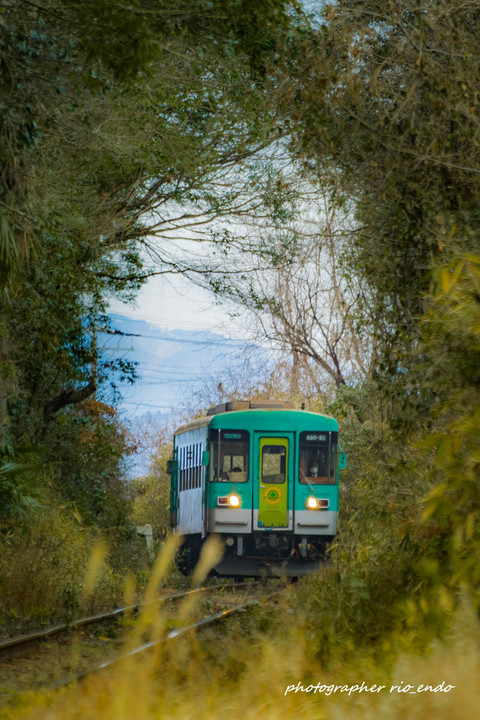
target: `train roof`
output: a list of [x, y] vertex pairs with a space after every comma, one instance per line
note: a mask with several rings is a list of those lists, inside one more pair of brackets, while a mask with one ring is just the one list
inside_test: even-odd
[[[222, 414], [226, 412], [249, 410], [250, 409], [263, 409], [274, 410], [285, 409], [294, 410], [298, 409], [298, 404], [293, 401], [288, 401], [284, 400], [280, 401], [258, 398], [255, 399], [242, 401], [233, 401], [210, 407], [207, 412], [207, 416]], [[302, 403], [302, 409], [304, 409], [304, 405]]]
[[[174, 431], [174, 435], [178, 435], [188, 431], [202, 428], [210, 425], [215, 428], [229, 427], [233, 429], [250, 429], [282, 431], [308, 429], [317, 429], [338, 431], [338, 423], [333, 417], [297, 408], [297, 404], [289, 401], [275, 401], [253, 400], [251, 401], [236, 401], [219, 405], [209, 409], [206, 417], [199, 418], [179, 427]], [[272, 427], [273, 414], [275, 418], [275, 427]]]

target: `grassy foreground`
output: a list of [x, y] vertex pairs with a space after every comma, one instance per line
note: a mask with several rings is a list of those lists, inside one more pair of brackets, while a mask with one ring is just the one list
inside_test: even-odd
[[[319, 610], [314, 619], [302, 599], [305, 588], [301, 582], [298, 588], [288, 586], [274, 605], [257, 605], [230, 620], [124, 661], [103, 673], [56, 693], [32, 693], [19, 699], [14, 705], [0, 712], [0, 719], [97, 720], [183, 718], [218, 720], [249, 720], [260, 716], [282, 720], [366, 718], [433, 718], [451, 720], [476, 717], [480, 703], [479, 622], [466, 600], [457, 609], [443, 641], [433, 640], [422, 654], [408, 652], [400, 637], [397, 644], [391, 640], [387, 651], [378, 647], [351, 647], [350, 652], [334, 655], [326, 667], [313, 630], [312, 619], [319, 626], [329, 618]], [[154, 606], [146, 610], [127, 641], [127, 647], [138, 646], [147, 631], [151, 638], [162, 637], [166, 623]], [[173, 549], [171, 544], [159, 557], [146, 597], [153, 597], [159, 582], [167, 570]], [[178, 625], [185, 624], [194, 609], [195, 599], [188, 598], [179, 609]], [[211, 547], [197, 571], [193, 582], [199, 582], [214, 558], [215, 549]], [[76, 664], [74, 647], [72, 665]]]

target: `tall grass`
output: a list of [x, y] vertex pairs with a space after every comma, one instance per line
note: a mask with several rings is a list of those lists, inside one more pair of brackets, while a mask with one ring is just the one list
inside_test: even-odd
[[[305, 586], [313, 592], [314, 582], [308, 581], [303, 588], [286, 587], [275, 604], [257, 604], [247, 611], [208, 629], [160, 644], [148, 652], [127, 658], [100, 674], [89, 677], [77, 685], [52, 694], [34, 694], [0, 713], [0, 719], [59, 720], [159, 720], [164, 718], [184, 720], [256, 720], [260, 717], [275, 720], [304, 720], [316, 718], [329, 720], [358, 719], [460, 720], [477, 717], [480, 703], [479, 623], [467, 599], [460, 604], [444, 640], [432, 640], [422, 654], [409, 650], [399, 636], [392, 635], [388, 649], [379, 654], [373, 647], [351, 647], [350, 652], [333, 656], [326, 671], [318, 643], [318, 630], [330, 616], [318, 606], [312, 616], [312, 606], [304, 602]], [[126, 641], [126, 649], [134, 647], [147, 635], [154, 640], [165, 636], [166, 619], [154, 604], [148, 605]], [[168, 543], [158, 560], [147, 591], [147, 598], [152, 599], [167, 570], [175, 548], [173, 541]], [[196, 578], [197, 583], [216, 560], [218, 549], [212, 546], [207, 548]], [[415, 691], [420, 684], [437, 688], [443, 682], [451, 691], [398, 692], [390, 687], [412, 685]], [[198, 610], [190, 596], [178, 610], [183, 624]], [[386, 686], [379, 692], [342, 691], [362, 683]], [[323, 690], [304, 692], [291, 689], [299, 683], [304, 687], [321, 685]], [[338, 642], [348, 643], [347, 633]]]

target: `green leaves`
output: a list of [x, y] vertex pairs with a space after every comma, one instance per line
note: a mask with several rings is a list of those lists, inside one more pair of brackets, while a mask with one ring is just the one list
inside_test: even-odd
[[42, 500], [43, 489], [41, 480], [44, 473], [44, 467], [39, 457], [31, 451], [20, 451], [15, 452], [10, 460], [5, 455], [0, 462], [0, 523], [13, 519], [27, 522], [31, 516], [39, 514], [44, 507]]
[[[293, 64], [297, 74], [289, 67], [290, 91], [296, 90], [293, 101], [298, 118], [296, 147], [301, 155], [316, 163], [322, 179], [332, 177], [356, 203], [357, 232], [352, 233], [349, 265], [375, 293], [376, 303], [364, 305], [365, 324], [374, 323], [379, 347], [384, 357], [382, 371], [387, 376], [395, 373], [399, 360], [405, 368], [411, 366], [411, 347], [418, 343], [418, 319], [424, 312], [423, 296], [429, 291], [430, 271], [440, 257], [461, 245], [462, 251], [478, 251], [480, 188], [479, 124], [477, 116], [480, 68], [476, 49], [479, 40], [475, 4], [441, 0], [431, 3], [386, 1], [378, 13], [369, 2], [339, 2], [324, 11], [322, 26], [303, 42]], [[456, 278], [444, 276], [445, 288]]]
[[0, 216], [0, 287], [3, 287], [12, 273], [17, 269], [20, 255], [19, 246], [14, 236], [10, 223], [4, 216]]

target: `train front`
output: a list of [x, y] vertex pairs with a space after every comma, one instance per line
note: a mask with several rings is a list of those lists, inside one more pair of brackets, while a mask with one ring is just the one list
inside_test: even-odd
[[208, 444], [209, 461], [207, 487], [207, 533], [220, 535], [225, 544], [225, 558], [214, 568], [219, 574], [239, 576], [298, 576], [314, 570], [324, 561], [327, 546], [336, 533], [339, 494], [338, 485], [338, 423], [332, 418], [304, 411], [288, 410], [250, 410], [219, 414], [210, 420]]

